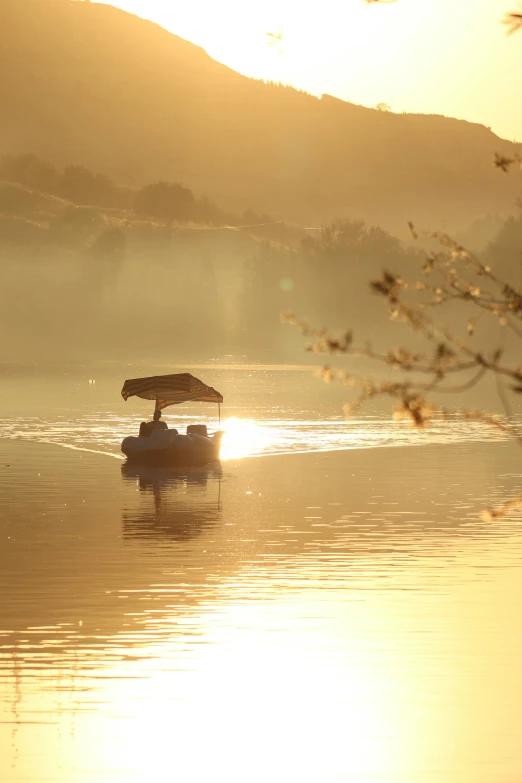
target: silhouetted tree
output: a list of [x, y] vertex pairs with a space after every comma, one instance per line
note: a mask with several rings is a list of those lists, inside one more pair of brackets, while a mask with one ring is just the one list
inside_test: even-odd
[[5, 156], [0, 161], [0, 178], [21, 184], [28, 187], [65, 198], [79, 205], [85, 205], [111, 207], [124, 207], [130, 205], [129, 189], [117, 187], [107, 176], [94, 173], [82, 165], [67, 166], [62, 173], [50, 163], [39, 158], [33, 154], [22, 154], [15, 156]]
[[203, 223], [216, 225], [221, 224], [230, 224], [236, 222], [234, 216], [228, 214], [219, 208], [212, 200], [205, 196], [195, 201], [193, 209], [193, 220]]
[[162, 181], [144, 187], [137, 193], [134, 202], [134, 209], [138, 213], [165, 220], [173, 220], [177, 219], [184, 220], [191, 219], [196, 213], [194, 196], [190, 190], [177, 183], [171, 183]]
[[[367, 225], [363, 220], [339, 219], [324, 227], [313, 236], [309, 236], [302, 240], [300, 250], [303, 265], [309, 278], [313, 280], [314, 296], [318, 305], [317, 312], [326, 316], [329, 312], [331, 318], [338, 319], [345, 310], [349, 292], [364, 284], [370, 274], [376, 274], [382, 265], [403, 271], [411, 261], [417, 257], [417, 251], [407, 247], [398, 239], [379, 227]], [[346, 297], [342, 298], [336, 297], [332, 303], [332, 281], [335, 281], [335, 288], [346, 292]], [[351, 301], [351, 310], [358, 310], [358, 301]]]
[[40, 159], [35, 154], [23, 154], [17, 156], [9, 155], [2, 158], [0, 162], [0, 177], [47, 193], [56, 194], [60, 184], [61, 176], [58, 170], [51, 164]]
[[115, 206], [117, 202], [114, 183], [105, 175], [95, 174], [83, 166], [68, 166], [64, 170], [60, 187], [61, 195], [79, 205], [92, 205], [110, 207]]

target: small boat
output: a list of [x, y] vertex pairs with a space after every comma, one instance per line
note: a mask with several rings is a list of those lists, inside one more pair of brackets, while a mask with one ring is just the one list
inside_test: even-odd
[[223, 398], [219, 392], [188, 373], [181, 373], [172, 375], [156, 376], [126, 380], [121, 393], [125, 401], [132, 395], [155, 402], [153, 422], [142, 422], [138, 436], [127, 436], [122, 443], [120, 448], [130, 462], [151, 465], [203, 465], [219, 460], [222, 432], [219, 430], [210, 437], [205, 424], [193, 424], [188, 426], [185, 434], [181, 434], [175, 429], [169, 429], [165, 423], [161, 421], [161, 411], [166, 407], [189, 401], [214, 402], [218, 404], [218, 413], [220, 422], [220, 408]]

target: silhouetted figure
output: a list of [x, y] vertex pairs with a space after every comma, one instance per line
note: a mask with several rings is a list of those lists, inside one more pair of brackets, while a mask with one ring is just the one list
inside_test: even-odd
[[153, 429], [168, 429], [167, 423], [161, 420], [161, 412], [159, 409], [155, 409], [153, 417], [153, 422], [149, 423]]
[[139, 437], [148, 437], [150, 434], [149, 425], [145, 422], [141, 422], [140, 424], [139, 433]]
[[139, 437], [149, 437], [154, 429], [168, 429], [167, 423], [160, 420], [161, 418], [161, 412], [159, 409], [155, 409], [153, 417], [153, 421], [149, 422], [141, 422], [139, 432]]

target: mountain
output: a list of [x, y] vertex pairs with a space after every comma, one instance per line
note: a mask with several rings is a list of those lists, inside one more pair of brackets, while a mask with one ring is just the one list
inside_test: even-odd
[[500, 139], [484, 126], [440, 116], [397, 114], [354, 105], [323, 94], [321, 99], [291, 88], [250, 79], [211, 59], [202, 49], [141, 18], [106, 5], [65, 0], [1, 0], [0, 103], [2, 110], [0, 153], [32, 152], [59, 165], [82, 163], [113, 178], [120, 185], [136, 187], [156, 179], [180, 182], [198, 193], [206, 193], [228, 209], [239, 213], [246, 207], [312, 226], [337, 216], [361, 217], [396, 231], [411, 220], [426, 227], [456, 230], [487, 214], [509, 214], [518, 195], [518, 178], [493, 169], [494, 152], [511, 156], [516, 145]]

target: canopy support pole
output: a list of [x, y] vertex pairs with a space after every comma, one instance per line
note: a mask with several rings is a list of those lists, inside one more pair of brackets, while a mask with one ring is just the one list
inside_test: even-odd
[[220, 402], [218, 402], [218, 409], [219, 425], [219, 429], [221, 429], [221, 419], [220, 406]]

